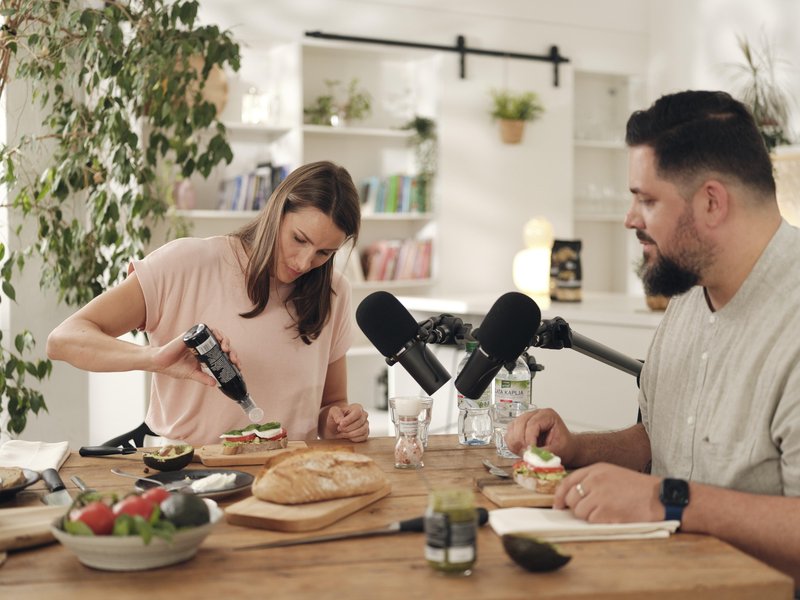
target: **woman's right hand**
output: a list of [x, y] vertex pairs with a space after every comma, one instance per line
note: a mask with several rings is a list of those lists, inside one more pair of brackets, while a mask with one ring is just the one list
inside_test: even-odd
[[209, 386], [216, 386], [216, 380], [201, 369], [201, 364], [183, 341], [183, 334], [181, 334], [167, 344], [156, 349], [153, 361], [153, 372], [164, 374], [179, 379], [190, 379]]
[[[181, 379], [190, 379], [209, 386], [217, 386], [216, 380], [202, 369], [200, 362], [182, 340], [185, 334], [181, 334], [167, 344], [156, 350], [154, 362], [154, 371]], [[241, 366], [236, 353], [231, 347], [229, 339], [219, 330], [209, 327], [211, 332], [217, 340], [223, 352], [227, 353], [232, 363], [241, 370]]]

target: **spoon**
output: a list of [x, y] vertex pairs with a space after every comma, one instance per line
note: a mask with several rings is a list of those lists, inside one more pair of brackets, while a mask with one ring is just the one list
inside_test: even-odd
[[144, 481], [152, 483], [169, 491], [182, 490], [189, 492], [192, 490], [191, 485], [192, 482], [188, 480], [182, 480], [173, 482], [166, 484], [158, 480], [129, 473], [116, 468], [112, 468], [111, 472], [117, 475], [134, 479], [138, 481]]
[[488, 470], [492, 475], [503, 478], [510, 478], [511, 474], [505, 470], [495, 465], [487, 459], [483, 459], [482, 463]]

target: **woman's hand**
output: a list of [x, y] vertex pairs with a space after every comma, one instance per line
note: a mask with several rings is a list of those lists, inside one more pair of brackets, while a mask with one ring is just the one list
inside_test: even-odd
[[325, 426], [322, 438], [329, 439], [333, 438], [340, 439], [346, 439], [355, 442], [362, 442], [368, 440], [369, 432], [368, 412], [359, 404], [344, 404], [346, 405], [335, 404], [330, 407], [327, 413]]
[[[165, 345], [156, 349], [154, 360], [153, 371], [181, 379], [190, 379], [209, 386], [216, 386], [217, 382], [213, 377], [202, 370], [200, 362], [183, 341], [183, 333]], [[231, 348], [229, 339], [220, 331], [213, 328], [209, 328], [219, 343], [221, 349], [228, 354], [231, 361], [241, 370], [237, 354]]]

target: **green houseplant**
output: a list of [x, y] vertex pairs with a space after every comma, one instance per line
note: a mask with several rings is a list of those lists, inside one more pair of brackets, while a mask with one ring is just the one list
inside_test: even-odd
[[531, 91], [516, 93], [505, 90], [491, 90], [492, 104], [491, 116], [500, 122], [501, 139], [506, 143], [519, 143], [522, 139], [525, 122], [537, 120], [544, 112], [544, 108], [537, 94]]
[[[151, 227], [166, 215], [167, 206], [156, 177], [158, 165], [170, 160], [184, 178], [195, 172], [208, 176], [215, 165], [233, 158], [214, 105], [204, 99], [203, 88], [212, 68], [239, 69], [239, 48], [228, 32], [196, 23], [197, 1], [138, 0], [86, 3], [34, 0], [2, 0], [0, 8], [5, 19], [0, 38], [0, 95], [10, 78], [26, 82], [43, 115], [41, 133], [28, 134], [0, 147], [0, 182], [10, 190], [5, 208], [16, 222], [36, 230], [38, 235], [34, 242], [20, 236], [18, 247], [0, 243], [0, 272], [5, 301], [20, 302], [13, 280], [33, 258], [41, 272], [40, 288], [56, 290], [60, 302], [80, 306], [123, 278], [129, 260], [142, 255], [151, 238]], [[32, 356], [36, 340], [25, 329], [14, 336], [13, 345], [0, 344], [0, 410], [8, 410], [7, 432], [17, 435], [24, 430], [29, 413], [47, 409], [42, 394], [26, 381], [26, 375], [40, 381], [50, 374], [51, 362]]]
[[437, 168], [438, 143], [435, 120], [417, 115], [403, 126], [402, 130], [410, 130], [414, 132], [409, 141], [414, 149], [416, 165], [418, 170], [419, 197], [421, 198], [420, 208], [422, 212], [429, 211], [431, 207], [430, 197]]
[[372, 98], [368, 91], [360, 87], [358, 78], [353, 78], [343, 92], [340, 90], [341, 82], [337, 80], [324, 80], [328, 92], [317, 97], [311, 105], [304, 107], [304, 115], [306, 123], [317, 125], [327, 125], [338, 126], [350, 122], [362, 120], [370, 116]]
[[790, 144], [788, 126], [791, 104], [791, 97], [778, 82], [776, 71], [779, 61], [766, 36], [758, 46], [752, 46], [745, 37], [737, 37], [738, 45], [743, 57], [743, 63], [735, 65], [737, 72], [738, 90], [737, 94], [740, 100], [750, 108], [767, 146], [771, 150], [779, 145]]

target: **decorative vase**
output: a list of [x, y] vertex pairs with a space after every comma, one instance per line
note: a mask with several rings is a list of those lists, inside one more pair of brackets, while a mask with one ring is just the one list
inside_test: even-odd
[[500, 134], [502, 142], [508, 144], [517, 144], [521, 142], [523, 136], [525, 120], [516, 120], [500, 119]]

